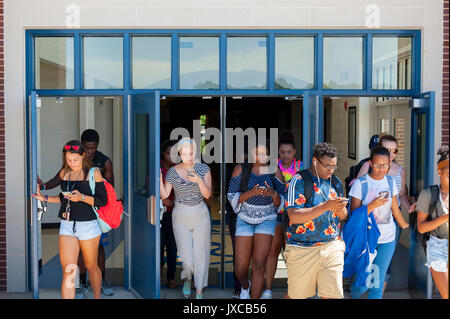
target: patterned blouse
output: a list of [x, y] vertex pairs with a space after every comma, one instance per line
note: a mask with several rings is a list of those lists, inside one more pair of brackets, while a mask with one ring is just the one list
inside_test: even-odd
[[231, 178], [227, 195], [229, 202], [230, 202], [234, 212], [237, 213], [240, 219], [250, 224], [259, 224], [266, 220], [274, 220], [277, 216], [277, 212], [281, 211], [284, 207], [285, 197], [284, 192], [285, 188], [283, 183], [274, 175], [275, 187], [273, 184], [271, 176], [273, 174], [268, 174], [256, 175], [251, 172], [247, 188], [248, 190], [252, 188], [257, 184], [261, 186], [265, 186], [265, 181], [272, 188], [277, 191], [281, 198], [281, 204], [277, 208], [273, 203], [272, 197], [268, 196], [262, 196], [260, 195], [251, 197], [246, 201], [240, 204], [238, 202], [241, 194], [240, 190], [241, 178], [242, 174]]

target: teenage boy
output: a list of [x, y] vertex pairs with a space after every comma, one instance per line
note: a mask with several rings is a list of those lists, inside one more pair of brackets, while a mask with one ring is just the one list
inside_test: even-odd
[[334, 299], [343, 298], [343, 287], [342, 274], [343, 270], [345, 245], [340, 236], [340, 220], [347, 218], [347, 199], [343, 198], [343, 187], [341, 181], [333, 173], [337, 168], [338, 158], [337, 160], [338, 151], [334, 146], [328, 143], [320, 143], [313, 147], [312, 167], [296, 174], [291, 180], [288, 187], [287, 209], [290, 222], [286, 231], [287, 240], [285, 254], [288, 273], [288, 292], [285, 298], [302, 299], [310, 298], [316, 295], [324, 299]]

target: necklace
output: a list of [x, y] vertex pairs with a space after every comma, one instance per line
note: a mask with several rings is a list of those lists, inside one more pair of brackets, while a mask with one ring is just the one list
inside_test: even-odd
[[[69, 171], [67, 182], [67, 191], [69, 191], [72, 193], [73, 190], [79, 176], [80, 176], [81, 172], [81, 169], [78, 174], [74, 180], [74, 182], [71, 189], [70, 190], [69, 184], [70, 186], [70, 178], [71, 174]], [[65, 217], [66, 221], [69, 221], [70, 219], [70, 209], [71, 211], [70, 204], [70, 200], [69, 198], [66, 205], [66, 209], [64, 214], [63, 214], [63, 218]], [[65, 214], [65, 216], [64, 215]]]

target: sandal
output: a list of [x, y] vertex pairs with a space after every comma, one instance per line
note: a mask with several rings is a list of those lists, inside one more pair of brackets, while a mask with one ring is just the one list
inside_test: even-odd
[[184, 282], [183, 289], [182, 289], [184, 297], [187, 299], [190, 297], [191, 291], [191, 281], [189, 280], [185, 280]]

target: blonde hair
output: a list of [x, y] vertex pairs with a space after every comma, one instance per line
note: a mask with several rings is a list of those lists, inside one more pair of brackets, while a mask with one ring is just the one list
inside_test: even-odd
[[195, 140], [187, 137], [183, 137], [183, 138], [179, 140], [176, 146], [177, 151], [180, 153], [180, 151], [184, 146], [185, 148], [188, 143], [192, 145], [195, 154], [196, 149], [196, 145]]

